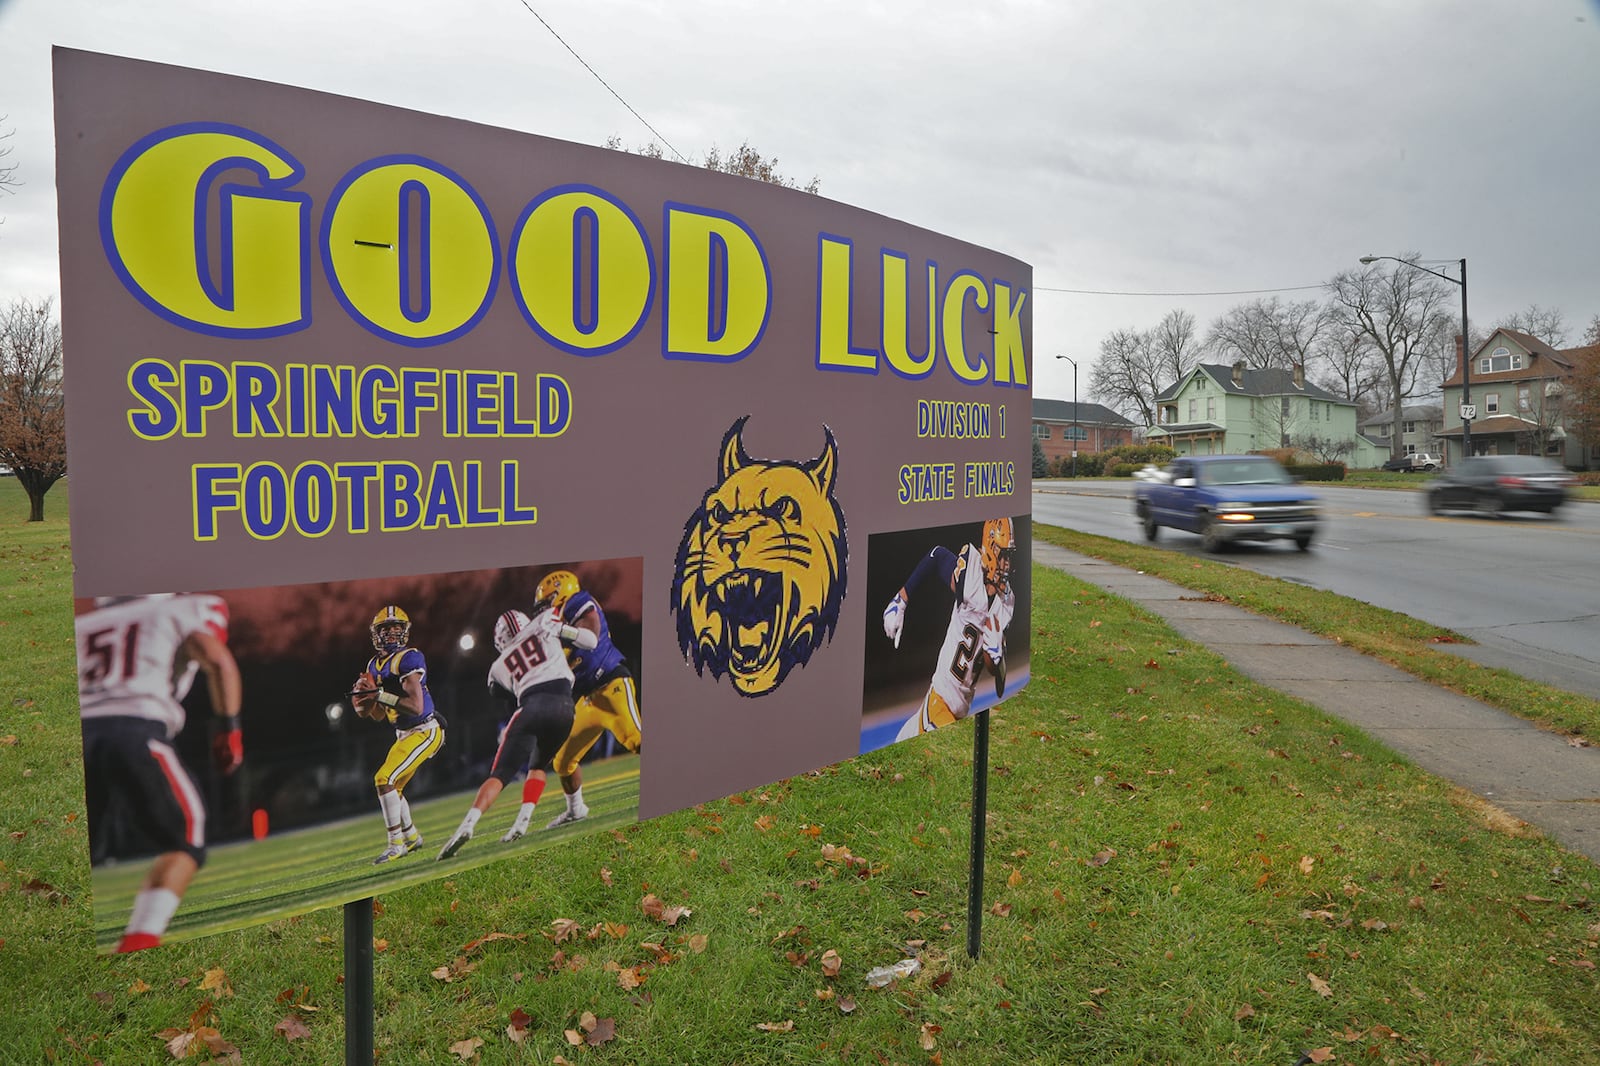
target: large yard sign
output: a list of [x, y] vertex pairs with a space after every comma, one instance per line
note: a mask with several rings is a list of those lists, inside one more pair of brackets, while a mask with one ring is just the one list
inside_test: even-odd
[[[983, 710], [1028, 680], [1031, 268], [1013, 258], [807, 193], [697, 168], [264, 82], [63, 49], [55, 53], [59, 208], [80, 673], [99, 941], [110, 947], [165, 854], [204, 860], [169, 930], [184, 937], [340, 903], [597, 828], [657, 815], [834, 762]], [[617, 661], [590, 700], [638, 709], [638, 733], [602, 727], [581, 762], [588, 817], [547, 831], [563, 801], [554, 776], [526, 837], [500, 842], [518, 807], [516, 777], [459, 854], [434, 861], [496, 759], [498, 726], [512, 713], [487, 684], [497, 657], [517, 678], [540, 657], [536, 641], [502, 655], [491, 636], [505, 611], [537, 616], [541, 589], [561, 586], [604, 612]], [[404, 702], [406, 672], [425, 683], [435, 725], [413, 734], [422, 707]], [[393, 607], [411, 624], [387, 654], [375, 622]], [[399, 830], [426, 842], [391, 862], [372, 862]], [[382, 701], [350, 695], [371, 665], [385, 689]], [[158, 723], [105, 737], [127, 710]], [[117, 768], [149, 750], [161, 773]], [[236, 701], [244, 762], [223, 716]]]

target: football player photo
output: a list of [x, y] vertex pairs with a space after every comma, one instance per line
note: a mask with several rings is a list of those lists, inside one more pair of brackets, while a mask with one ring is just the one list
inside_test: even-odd
[[1025, 685], [1029, 666], [1028, 618], [1024, 617], [1028, 600], [1028, 519], [997, 516], [981, 523], [874, 535], [869, 541], [868, 615], [880, 615], [881, 624], [869, 623], [863, 702], [862, 753], [929, 732], [981, 712]]

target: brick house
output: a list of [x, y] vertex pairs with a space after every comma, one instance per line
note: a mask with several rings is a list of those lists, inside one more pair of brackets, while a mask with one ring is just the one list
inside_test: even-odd
[[1032, 402], [1032, 433], [1035, 440], [1039, 441], [1046, 459], [1051, 461], [1072, 455], [1075, 439], [1079, 454], [1100, 452], [1117, 446], [1134, 443], [1135, 423], [1103, 405], [1034, 398]]

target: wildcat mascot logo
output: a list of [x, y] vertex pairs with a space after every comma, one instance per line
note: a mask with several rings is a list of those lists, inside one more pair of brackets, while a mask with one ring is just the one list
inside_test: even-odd
[[833, 494], [839, 451], [826, 425], [823, 453], [812, 461], [752, 459], [741, 442], [747, 415], [734, 423], [724, 438], [719, 459], [719, 479], [687, 522], [677, 555], [671, 597], [681, 649], [700, 675], [709, 670], [714, 679], [727, 673], [739, 694], [755, 698], [775, 690], [795, 665], [803, 665], [835, 629], [846, 589], [847, 542], [844, 515]]

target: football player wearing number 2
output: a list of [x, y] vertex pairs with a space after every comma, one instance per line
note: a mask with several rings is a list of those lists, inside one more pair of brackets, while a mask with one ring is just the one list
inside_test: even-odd
[[445, 742], [444, 729], [426, 682], [427, 667], [423, 653], [408, 644], [412, 624], [405, 610], [393, 605], [383, 607], [371, 620], [370, 635], [375, 652], [350, 695], [355, 711], [361, 716], [391, 724], [395, 730], [395, 739], [374, 780], [388, 835], [387, 847], [373, 861], [375, 865], [399, 859], [419, 848], [423, 839], [414, 824], [403, 792], [420, 766], [439, 751]]
[[126, 819], [160, 849], [141, 885], [117, 952], [133, 951], [157, 945], [206, 856], [205, 808], [199, 793], [171, 743], [186, 723], [182, 702], [197, 676], [203, 673], [212, 710], [222, 721], [213, 741], [213, 757], [222, 775], [235, 773], [244, 759], [239, 721], [242, 687], [237, 663], [227, 646], [228, 608], [216, 595], [168, 595], [96, 598], [94, 609], [75, 618], [91, 860], [96, 865], [129, 849], [119, 828]]
[[986, 669], [995, 675], [996, 695], [1003, 694], [1005, 677], [1004, 635], [1014, 613], [1015, 597], [1009, 581], [1016, 544], [1011, 518], [998, 518], [985, 521], [979, 545], [964, 545], [958, 554], [938, 545], [923, 557], [882, 614], [885, 634], [898, 647], [910, 595], [926, 580], [933, 577], [956, 596], [931, 683], [917, 714], [908, 719], [896, 736], [897, 741], [925, 733], [968, 716], [980, 674]]
[[[500, 654], [488, 673], [489, 688], [501, 691], [515, 700], [518, 707], [503, 731], [488, 777], [483, 781], [468, 812], [436, 857], [441, 860], [451, 857], [472, 837], [480, 816], [495, 802], [505, 785], [527, 765], [537, 768], [549, 760], [569, 736], [574, 720], [572, 691], [574, 676], [563, 650], [563, 642], [582, 649], [594, 649], [598, 640], [593, 632], [564, 624], [550, 603], [542, 603], [531, 617], [513, 609], [500, 614], [494, 629], [494, 644]], [[524, 833], [539, 791], [524, 794], [524, 810], [519, 813], [520, 832], [516, 824], [502, 839], [510, 842]]]

